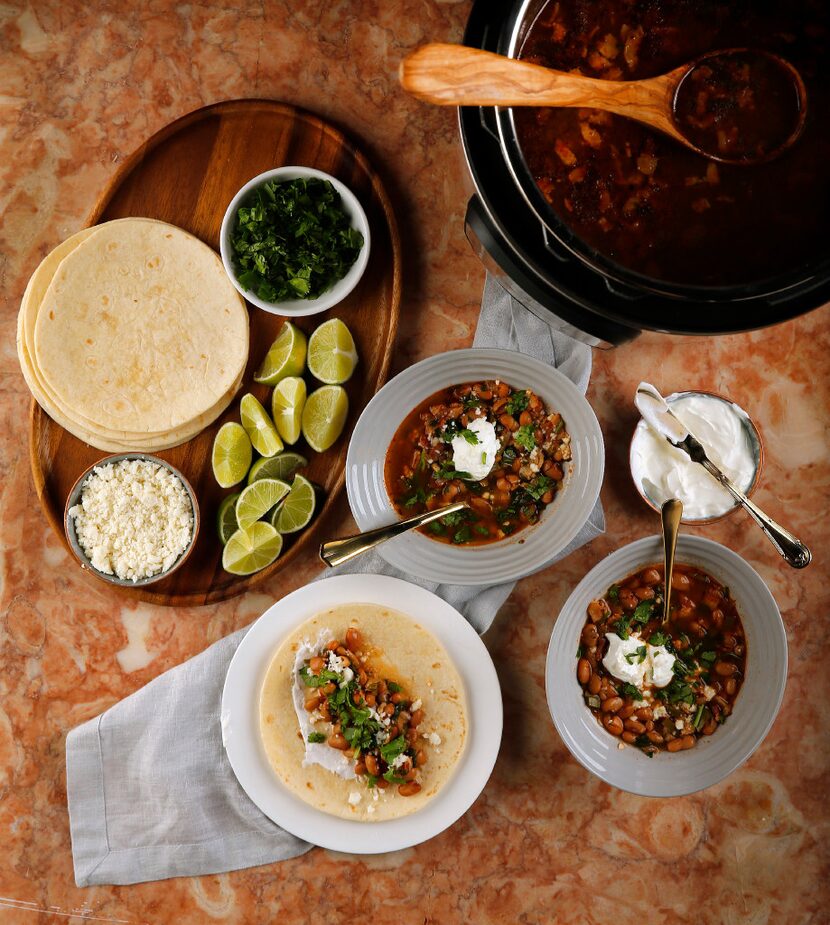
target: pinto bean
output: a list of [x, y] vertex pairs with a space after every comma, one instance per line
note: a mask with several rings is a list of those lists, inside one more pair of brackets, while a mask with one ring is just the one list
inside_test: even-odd
[[628, 704], [618, 711], [616, 712], [621, 718], [625, 720], [633, 714], [635, 710], [634, 706], [632, 704]]
[[504, 414], [499, 417], [499, 422], [508, 430], [512, 432], [516, 431], [519, 425], [513, 416], [508, 414]]
[[663, 744], [664, 740], [663, 736], [659, 733], [653, 730], [646, 732], [648, 740], [654, 744]]
[[532, 416], [528, 410], [525, 410], [521, 412], [519, 419], [519, 425], [524, 426], [530, 425], [533, 421]]
[[399, 692], [395, 692], [397, 693], [393, 693], [390, 699], [393, 704], [398, 704], [407, 701], [407, 697], [403, 694]]
[[624, 703], [623, 699], [618, 696], [614, 696], [602, 701], [601, 710], [604, 712], [608, 712], [615, 713], [623, 707]]
[[599, 693], [601, 686], [602, 681], [600, 675], [593, 673], [588, 683], [588, 689], [591, 694], [595, 694]]
[[577, 675], [579, 683], [583, 685], [587, 684], [590, 680], [592, 676], [592, 672], [590, 664], [586, 659], [582, 658], [578, 660]]
[[686, 574], [682, 572], [675, 571], [672, 575], [671, 582], [671, 587], [676, 590], [688, 590], [691, 586], [692, 582], [690, 577]]
[[737, 687], [737, 682], [734, 677], [728, 679], [725, 684], [725, 690], [728, 696], [732, 696], [735, 694]]
[[363, 759], [365, 763], [368, 773], [375, 777], [379, 776], [379, 768], [376, 757], [371, 754], [366, 754]]
[[626, 729], [639, 735], [643, 734], [647, 731], [645, 725], [632, 718], [624, 720], [624, 726]]
[[322, 699], [322, 694], [318, 691], [307, 697], [304, 703], [305, 709], [310, 712], [314, 711], [319, 706]]
[[590, 648], [596, 645], [599, 638], [599, 634], [595, 625], [588, 623], [583, 628], [581, 635], [582, 643]]
[[341, 733], [337, 732], [329, 736], [328, 740], [328, 744], [332, 747], [341, 751], [350, 748], [349, 744], [345, 738]]
[[424, 716], [424, 712], [421, 708], [412, 712], [409, 723], [412, 728], [417, 728], [423, 720]]
[[703, 735], [712, 735], [716, 730], [718, 726], [717, 722], [713, 718], [701, 730]]
[[426, 753], [421, 749], [416, 752], [415, 758], [415, 762], [416, 766], [420, 768], [427, 763], [428, 757]]
[[360, 760], [355, 764], [354, 771], [356, 775], [361, 776], [366, 774], [367, 769], [364, 761]]
[[590, 619], [595, 623], [610, 615], [611, 611], [609, 606], [604, 599], [600, 599], [591, 602], [587, 608]]
[[355, 627], [350, 627], [346, 633], [345, 639], [347, 647], [352, 651], [355, 651], [360, 648], [361, 638], [359, 631]]
[[662, 581], [662, 577], [659, 571], [653, 568], [644, 570], [639, 579], [647, 586], [653, 586], [658, 584]]
[[604, 726], [609, 733], [615, 736], [620, 736], [624, 730], [623, 723], [618, 716], [612, 715], [606, 715], [602, 721]]
[[415, 781], [407, 781], [407, 782], [398, 786], [398, 791], [400, 795], [405, 797], [417, 794], [421, 789], [421, 785]]
[[339, 640], [332, 640], [324, 647], [329, 651], [335, 651], [340, 645]]
[[639, 602], [635, 594], [630, 589], [622, 589], [619, 593], [619, 599], [625, 610], [634, 610]]
[[722, 677], [730, 677], [735, 674], [738, 666], [733, 663], [722, 661], [717, 661], [714, 666], [714, 670], [716, 674]]
[[621, 736], [624, 741], [629, 744], [635, 744], [637, 737], [637, 735], [630, 731], [624, 731]]
[[314, 674], [318, 674], [322, 671], [325, 666], [325, 660], [321, 657], [317, 656], [310, 659], [309, 664], [310, 671]]

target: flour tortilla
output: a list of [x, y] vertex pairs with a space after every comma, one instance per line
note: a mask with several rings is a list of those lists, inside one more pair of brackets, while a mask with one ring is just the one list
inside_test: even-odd
[[[38, 306], [36, 290], [31, 292], [22, 318], [23, 342], [30, 364], [47, 395], [64, 415], [81, 426], [109, 438], [144, 436], [154, 444], [192, 431], [195, 425], [215, 418], [230, 401], [243, 372], [248, 354], [248, 319], [245, 304], [228, 279], [218, 256], [198, 239], [171, 225], [147, 219], [126, 219], [103, 224], [76, 243], [61, 259]], [[29, 342], [25, 330], [34, 317], [34, 338]]]
[[[300, 625], [280, 646], [269, 665], [261, 689], [259, 711], [261, 738], [269, 761], [279, 779], [295, 794], [318, 810], [343, 818], [373, 822], [395, 819], [416, 812], [431, 801], [452, 776], [465, 749], [469, 723], [463, 682], [442, 644], [412, 618], [391, 609], [372, 604], [348, 604], [322, 613]], [[347, 780], [315, 763], [304, 768], [305, 748], [292, 698], [295, 657], [301, 644], [316, 641], [322, 632], [329, 631], [329, 638], [343, 639], [349, 626], [356, 626], [362, 636], [363, 650], [378, 673], [401, 684], [413, 698], [422, 700], [425, 717], [419, 731], [440, 735], [440, 747], [423, 741], [428, 760], [421, 773], [422, 790], [414, 796], [402, 797], [392, 784], [374, 800], [371, 791], [361, 780]], [[360, 792], [362, 800], [355, 806], [348, 804], [349, 795]]]

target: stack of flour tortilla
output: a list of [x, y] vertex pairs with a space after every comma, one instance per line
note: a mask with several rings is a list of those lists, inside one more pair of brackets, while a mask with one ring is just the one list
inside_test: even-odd
[[68, 238], [42, 261], [25, 290], [18, 318], [17, 347], [24, 378], [39, 404], [57, 423], [86, 443], [109, 452], [161, 450], [190, 440], [220, 415], [238, 390], [248, 357], [249, 336], [247, 307], [228, 278], [218, 255], [197, 238], [168, 223], [142, 218], [124, 218], [85, 229]]

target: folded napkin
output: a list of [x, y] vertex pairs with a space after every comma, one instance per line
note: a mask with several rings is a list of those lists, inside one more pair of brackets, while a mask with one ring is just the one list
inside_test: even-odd
[[[261, 813], [238, 784], [223, 749], [219, 719], [224, 678], [231, 659], [248, 628], [243, 628], [181, 665], [165, 673], [97, 717], [71, 731], [66, 739], [67, 792], [76, 885], [125, 884], [222, 872], [286, 859], [307, 851], [311, 846], [286, 832]], [[584, 392], [591, 372], [591, 349], [552, 329], [517, 303], [494, 279], [487, 277], [474, 346], [516, 349], [556, 366]], [[486, 630], [514, 587], [513, 582], [487, 588], [445, 585], [416, 581], [456, 607], [480, 633]], [[414, 580], [386, 564], [377, 552], [371, 552], [322, 576], [355, 572], [387, 574]], [[552, 563], [604, 531], [604, 516], [599, 502], [578, 537]]]

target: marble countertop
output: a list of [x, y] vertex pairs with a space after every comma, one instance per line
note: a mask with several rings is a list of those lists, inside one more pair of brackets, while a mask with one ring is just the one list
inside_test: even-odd
[[[485, 638], [500, 673], [505, 699], [505, 736], [493, 777], [470, 811], [446, 833], [415, 849], [363, 859], [317, 850], [284, 863], [226, 874], [124, 887], [75, 888], [66, 809], [64, 743], [67, 731], [258, 615], [274, 597], [304, 583], [319, 569], [314, 561], [238, 600], [180, 611], [133, 603], [84, 581], [40, 511], [30, 474], [27, 432], [29, 397], [15, 358], [15, 322], [21, 292], [41, 256], [82, 225], [100, 190], [122, 159], [154, 131], [193, 108], [231, 97], [268, 97], [311, 108], [346, 128], [383, 172], [398, 206], [408, 262], [394, 372], [431, 353], [471, 344], [484, 274], [463, 233], [468, 186], [453, 111], [426, 107], [403, 96], [395, 84], [398, 60], [421, 41], [459, 41], [469, 6], [458, 0], [241, 0], [233, 5], [60, 0], [11, 0], [0, 8], [1, 241], [0, 484], [0, 922], [158, 923], [337, 922], [359, 909], [377, 923], [695, 923], [826, 923], [830, 762], [830, 683], [814, 622], [830, 612], [824, 541], [829, 542], [830, 341], [826, 309], [762, 332], [703, 340], [648, 334], [612, 352], [596, 352], [588, 396], [601, 420], [608, 452], [603, 496], [608, 533], [550, 570], [521, 582]], [[631, 395], [641, 377], [666, 390], [705, 387], [729, 396], [749, 410], [765, 435], [766, 463], [756, 500], [810, 543], [817, 559], [806, 572], [791, 571], [742, 513], [697, 531], [724, 543], [749, 560], [770, 586], [784, 615], [790, 649], [790, 677], [781, 713], [766, 741], [747, 764], [713, 789], [674, 801], [636, 798], [603, 785], [572, 759], [548, 719], [542, 671], [547, 641], [559, 607], [583, 574], [608, 552], [659, 527], [632, 487], [627, 464], [628, 442], [636, 420]], [[336, 526], [345, 531], [351, 523], [344, 500]]]

